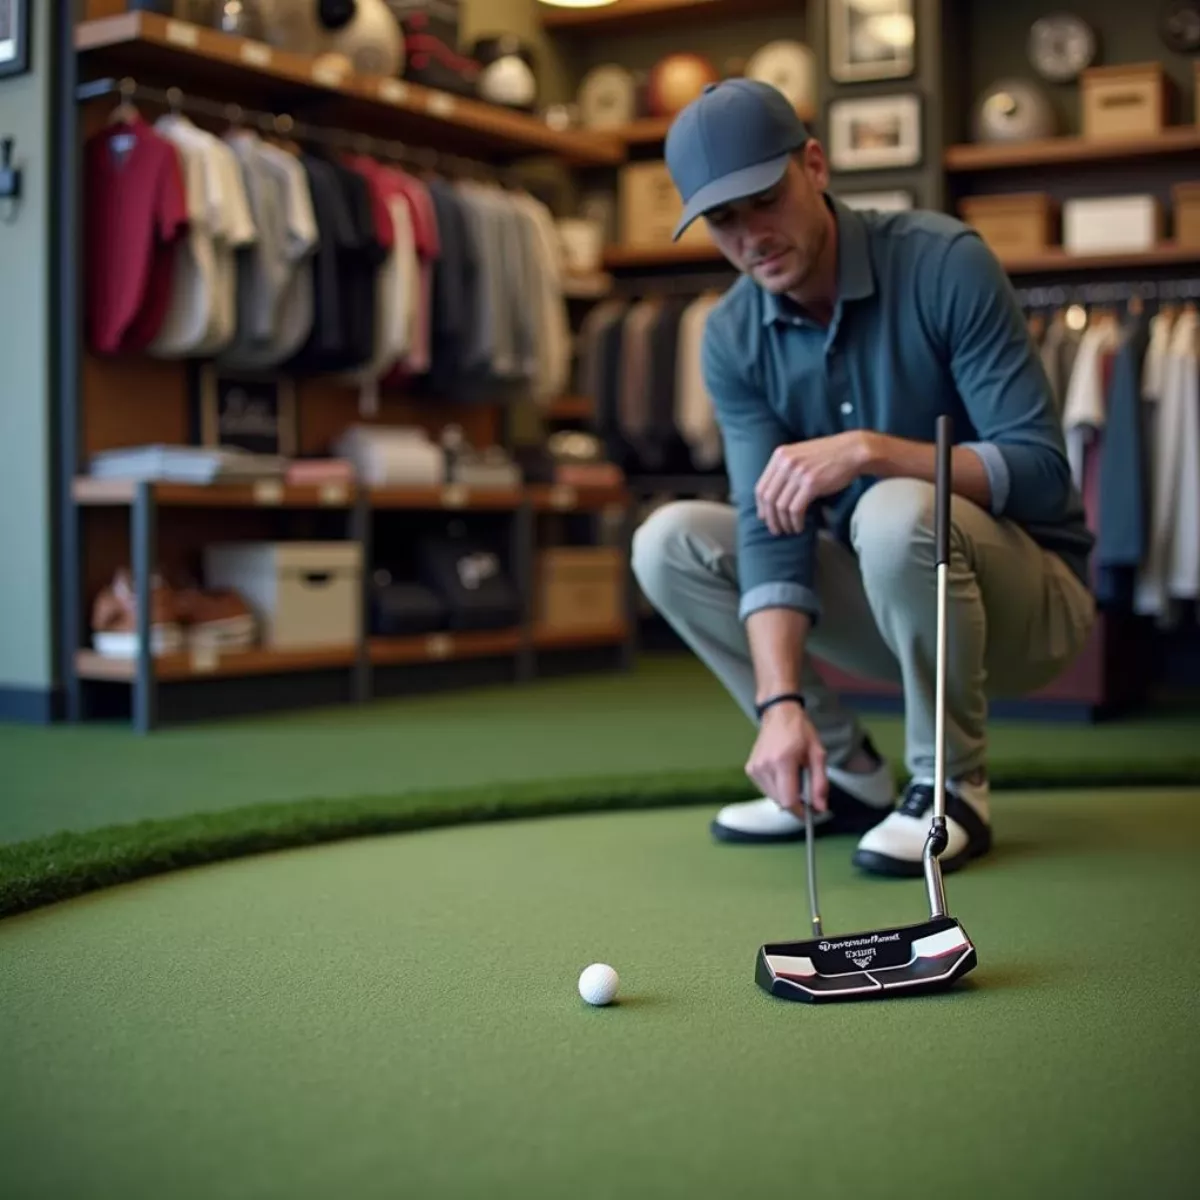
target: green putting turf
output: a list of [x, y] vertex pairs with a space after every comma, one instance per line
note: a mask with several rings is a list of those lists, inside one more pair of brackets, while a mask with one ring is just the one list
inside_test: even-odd
[[[754, 731], [716, 681], [691, 657], [645, 657], [633, 673], [581, 677], [419, 697], [394, 702], [171, 729], [141, 739], [124, 727], [0, 728], [3, 789], [0, 805], [0, 916], [175, 867], [336, 838], [509, 815], [723, 802], [753, 795], [742, 769]], [[996, 720], [991, 731], [990, 771], [996, 788], [1200, 782], [1200, 755], [1194, 715], [1157, 715], [1090, 726]], [[903, 725], [897, 716], [867, 715], [866, 725], [903, 778]]]
[[[812, 1009], [771, 999], [753, 985], [753, 958], [760, 942], [807, 933], [803, 847], [718, 847], [707, 838], [707, 808], [589, 815], [411, 833], [249, 858], [120, 887], [0, 922], [0, 1194], [15, 1197], [266, 1197], [721, 1198], [755, 1195], [860, 1198], [938, 1194], [989, 1197], [1192, 1197], [1199, 1177], [1200, 1048], [1195, 1017], [1200, 978], [1199, 794], [1165, 791], [1019, 793], [997, 798], [998, 853], [947, 880], [950, 903], [979, 946], [980, 966], [952, 995]], [[822, 909], [830, 934], [924, 917], [922, 884], [863, 879], [847, 864], [853, 841], [824, 839], [819, 850]], [[590, 960], [608, 961], [622, 973], [624, 1004], [588, 1010], [573, 989]]]

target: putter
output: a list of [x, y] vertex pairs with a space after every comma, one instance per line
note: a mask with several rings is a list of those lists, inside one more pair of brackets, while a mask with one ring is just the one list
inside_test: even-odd
[[948, 914], [939, 858], [947, 846], [945, 793], [946, 574], [948, 562], [950, 491], [951, 418], [941, 415], [937, 421], [935, 516], [937, 587], [937, 615], [934, 814], [923, 852], [923, 864], [930, 918], [920, 923], [826, 938], [818, 908], [815, 856], [811, 806], [805, 801], [806, 859], [812, 937], [807, 940], [764, 944], [757, 953], [755, 983], [777, 998], [814, 1003], [918, 994], [947, 989], [977, 965], [976, 949], [959, 921]]

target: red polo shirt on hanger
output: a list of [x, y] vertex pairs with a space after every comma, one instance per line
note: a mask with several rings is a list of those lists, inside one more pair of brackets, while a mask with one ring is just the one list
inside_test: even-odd
[[100, 354], [143, 351], [158, 333], [170, 302], [176, 242], [186, 233], [188, 218], [183, 176], [176, 147], [140, 119], [108, 126], [90, 138], [85, 151], [85, 240], [86, 256], [85, 315], [89, 344]]

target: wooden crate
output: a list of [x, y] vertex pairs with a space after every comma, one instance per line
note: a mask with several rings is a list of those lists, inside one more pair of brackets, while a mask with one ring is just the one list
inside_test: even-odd
[[1200, 248], [1200, 181], [1176, 183], [1172, 188], [1174, 240], [1179, 246], [1196, 247]]
[[[664, 161], [628, 163], [619, 170], [619, 236], [621, 245], [628, 247], [662, 247], [672, 245], [672, 232], [683, 211], [682, 201]], [[680, 238], [680, 245], [712, 244], [705, 221], [694, 221]]]
[[1170, 122], [1171, 84], [1161, 61], [1090, 68], [1082, 72], [1081, 83], [1082, 133], [1085, 138], [1125, 138], [1159, 135]]
[[544, 631], [562, 631], [616, 626], [624, 619], [625, 557], [619, 548], [607, 546], [559, 546], [543, 549], [537, 556], [537, 575], [535, 617], [537, 626]]
[[1016, 193], [1007, 195], [977, 196], [963, 199], [960, 204], [960, 212], [964, 220], [979, 232], [984, 240], [1001, 260], [1039, 255], [1056, 243], [1059, 208], [1056, 201], [1048, 195], [1040, 193]]

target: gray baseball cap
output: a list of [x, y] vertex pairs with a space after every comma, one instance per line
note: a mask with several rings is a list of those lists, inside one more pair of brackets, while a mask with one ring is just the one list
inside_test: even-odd
[[684, 210], [672, 236], [675, 241], [694, 220], [713, 209], [768, 189], [782, 178], [791, 154], [804, 145], [811, 135], [786, 97], [770, 84], [743, 78], [734, 78], [710, 85], [681, 111], [669, 129], [665, 143], [665, 160], [673, 181], [684, 203]]

